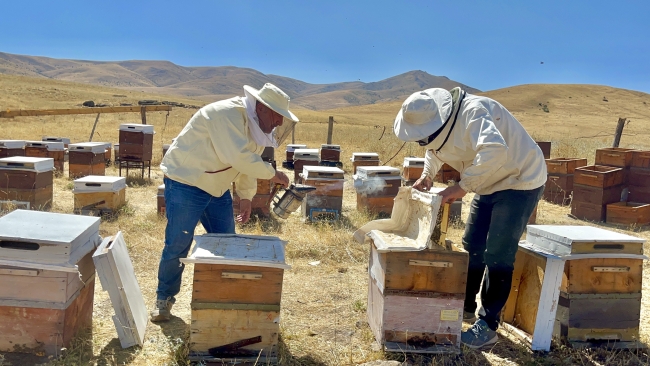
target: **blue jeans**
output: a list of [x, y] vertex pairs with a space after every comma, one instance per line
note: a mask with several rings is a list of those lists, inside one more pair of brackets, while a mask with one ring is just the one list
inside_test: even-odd
[[506, 190], [487, 195], [476, 195], [472, 201], [463, 239], [464, 248], [469, 252], [469, 261], [464, 310], [470, 312], [475, 312], [477, 307], [476, 298], [482, 283], [481, 298], [482, 308], [479, 312], [479, 318], [484, 320], [492, 330], [497, 330], [501, 310], [507, 301], [510, 291], [515, 258], [519, 241], [530, 217], [544, 190], [543, 186], [532, 190]]
[[158, 272], [157, 299], [168, 299], [175, 301], [174, 296], [179, 293], [184, 266], [179, 259], [186, 257], [191, 246], [196, 226], [200, 222], [208, 233], [235, 233], [235, 227], [231, 195], [229, 190], [220, 197], [215, 197], [198, 188], [181, 183], [165, 177], [164, 179], [165, 189], [164, 194], [165, 198], [167, 223], [165, 234], [165, 241]]

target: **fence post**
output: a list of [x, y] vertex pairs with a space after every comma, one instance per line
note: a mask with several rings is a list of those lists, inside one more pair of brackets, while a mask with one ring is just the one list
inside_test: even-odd
[[332, 140], [333, 128], [334, 117], [333, 116], [329, 116], [328, 127], [327, 144], [332, 144]]
[[616, 148], [620, 146], [619, 145], [621, 138], [624, 126], [625, 126], [626, 118], [619, 118], [618, 121], [614, 138], [613, 145], [612, 147]]

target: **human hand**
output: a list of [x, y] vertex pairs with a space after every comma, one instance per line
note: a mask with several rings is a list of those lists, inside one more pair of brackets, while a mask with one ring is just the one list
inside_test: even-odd
[[281, 184], [285, 189], [289, 187], [290, 183], [289, 179], [287, 175], [280, 171], [276, 170], [275, 177], [271, 178], [271, 182], [279, 184]]
[[463, 190], [460, 186], [461, 185], [455, 185], [447, 188], [440, 192], [439, 195], [442, 196], [442, 203], [453, 203], [456, 199], [461, 198], [465, 196], [467, 192]]
[[430, 177], [426, 176], [427, 177], [421, 177], [413, 184], [413, 188], [420, 191], [427, 192], [431, 189], [432, 185], [432, 180]]
[[244, 224], [249, 221], [252, 209], [252, 204], [251, 200], [243, 199], [241, 199], [239, 205], [239, 215], [235, 218], [238, 223]]

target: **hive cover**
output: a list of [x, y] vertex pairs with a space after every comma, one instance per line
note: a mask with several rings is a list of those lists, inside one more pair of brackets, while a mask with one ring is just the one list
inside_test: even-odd
[[104, 153], [107, 147], [107, 143], [101, 142], [85, 142], [81, 143], [70, 144], [68, 148], [70, 150], [68, 151], [90, 152], [98, 154], [99, 153]]
[[136, 124], [121, 124], [119, 130], [122, 131], [141, 132], [147, 134], [153, 134], [154, 132], [154, 126], [152, 125]]
[[32, 157], [16, 156], [12, 157], [4, 158], [0, 159], [0, 169], [5, 169], [20, 170], [37, 172], [37, 173], [50, 171], [54, 169], [54, 158], [42, 158]]
[[74, 180], [74, 184], [73, 193], [88, 192], [116, 192], [126, 188], [126, 177], [108, 176], [97, 176], [91, 175]]
[[610, 244], [625, 243], [637, 243], [642, 252], [642, 246], [646, 239], [644, 239], [592, 226], [532, 225], [527, 225], [526, 241], [555, 255], [564, 256], [575, 252], [573, 245], [580, 243], [594, 243], [595, 248], [589, 252], [595, 253], [599, 252], [606, 253], [616, 252], [616, 247]]
[[19, 149], [24, 148], [26, 144], [24, 140], [0, 140], [0, 148], [13, 149]]
[[260, 236], [233, 234], [207, 234], [194, 237], [195, 244], [189, 257], [185, 259], [181, 259], [182, 262], [187, 263], [226, 264], [234, 265], [268, 267], [288, 269], [291, 267], [285, 263], [285, 242], [276, 237], [270, 236]]

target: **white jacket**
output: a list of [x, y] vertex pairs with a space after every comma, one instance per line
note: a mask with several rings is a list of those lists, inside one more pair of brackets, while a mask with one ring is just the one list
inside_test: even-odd
[[459, 184], [463, 190], [483, 195], [510, 189], [517, 190], [529, 190], [538, 188], [545, 184], [547, 177], [546, 165], [542, 151], [522, 126], [508, 110], [496, 101], [486, 97], [467, 94], [460, 107], [456, 123], [446, 144], [438, 151], [451, 127], [456, 108], [452, 112], [452, 116], [443, 128], [442, 132], [427, 146], [423, 176], [433, 177], [445, 162], [462, 174]]
[[256, 144], [250, 135], [243, 97], [235, 97], [206, 105], [196, 112], [169, 148], [161, 163], [161, 169], [170, 179], [199, 188], [215, 197], [220, 197], [231, 188], [231, 183], [236, 182], [237, 194], [241, 199], [252, 199], [256, 192], [258, 179], [271, 179], [275, 174], [275, 170], [261, 159], [260, 155], [265, 147]]

